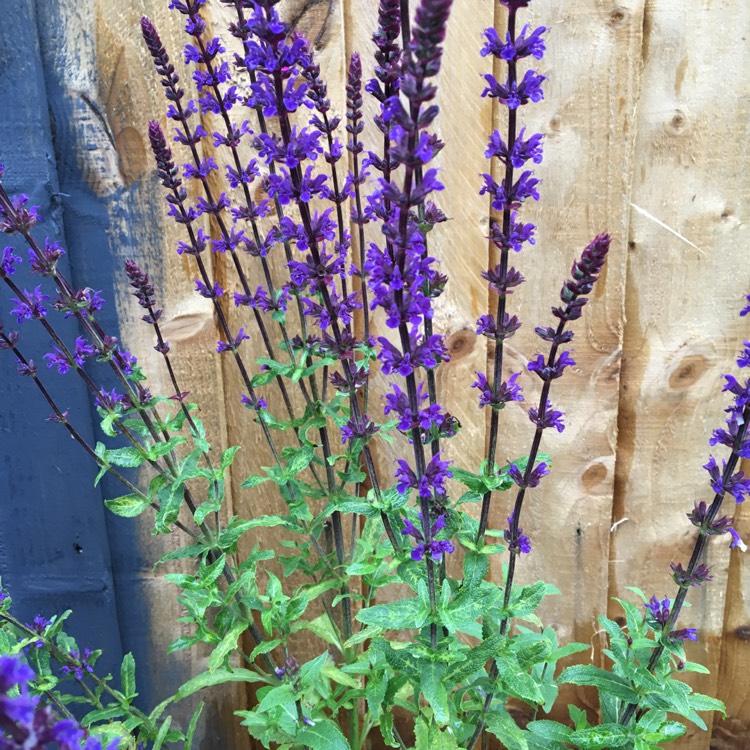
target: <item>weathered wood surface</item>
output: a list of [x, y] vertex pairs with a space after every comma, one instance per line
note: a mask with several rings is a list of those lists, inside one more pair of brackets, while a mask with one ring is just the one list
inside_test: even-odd
[[[519, 581], [549, 580], [564, 593], [546, 603], [541, 616], [558, 630], [561, 640], [590, 641], [598, 659], [597, 614], [619, 615], [608, 596], [633, 597], [624, 587], [633, 584], [661, 596], [674, 594], [667, 564], [688, 555], [693, 533], [685, 518], [693, 500], [710, 494], [704, 470], [709, 433], [722, 419], [721, 377], [748, 328], [736, 313], [748, 283], [744, 252], [750, 187], [746, 176], [750, 70], [745, 33], [750, 27], [750, 9], [744, 0], [690, 0], [570, 1], [536, 0], [523, 19], [549, 27], [544, 103], [524, 108], [521, 117], [529, 132], [545, 133], [545, 159], [540, 168], [542, 202], [523, 207], [524, 219], [538, 224], [537, 245], [511, 260], [529, 280], [510, 302], [525, 325], [510, 343], [507, 373], [524, 369], [540, 345], [532, 327], [546, 324], [571, 261], [598, 231], [614, 235], [608, 266], [572, 343], [577, 366], [552, 388], [552, 402], [567, 413], [565, 433], [546, 436], [542, 449], [553, 455], [553, 475], [529, 497], [522, 524], [535, 550], [519, 567]], [[150, 271], [163, 296], [169, 334], [181, 378], [204, 408], [203, 417], [217, 447], [242, 443], [233, 478], [230, 513], [274, 512], [279, 501], [272, 492], [239, 490], [239, 482], [269, 458], [258, 432], [239, 402], [241, 384], [233, 367], [211, 354], [217, 334], [211, 309], [191, 291], [195, 270], [175, 254], [176, 228], [165, 220], [144, 129], [147, 119], [162, 119], [164, 103], [137, 25], [141, 13], [152, 16], [180, 71], [181, 17], [154, 0], [127, 0], [114, 8], [103, 0], [38, 2], [38, 21], [57, 141], [61, 191], [76, 196], [63, 203], [71, 233], [80, 246], [78, 274], [112, 274], [131, 253]], [[476, 468], [484, 455], [485, 415], [477, 409], [472, 373], [486, 368], [486, 341], [473, 333], [474, 321], [485, 309], [488, 289], [479, 275], [491, 262], [486, 201], [477, 195], [487, 134], [494, 126], [504, 130], [504, 114], [479, 97], [489, 62], [478, 54], [483, 27], [504, 24], [504, 11], [489, 0], [456, 0], [441, 76], [443, 118], [437, 129], [447, 145], [439, 158], [446, 189], [436, 200], [452, 220], [430, 234], [430, 248], [451, 280], [435, 319], [436, 330], [446, 332], [453, 360], [439, 369], [440, 396], [464, 427], [446, 451], [461, 467]], [[713, 727], [715, 749], [741, 748], [750, 734], [748, 559], [729, 553], [723, 540], [713, 542], [708, 555], [716, 580], [691, 598], [684, 622], [703, 631], [695, 654], [713, 673], [693, 683], [699, 691], [719, 694], [728, 704], [730, 719]], [[377, 3], [373, 0], [288, 1], [282, 8], [314, 40], [336, 113], [344, 115], [345, 62], [351, 50], [360, 50], [368, 76]], [[152, 562], [178, 540], [153, 539], [143, 525], [137, 552], [112, 543], [128, 564], [118, 572], [121, 597], [145, 596], [150, 617], [123, 629], [123, 644], [155, 664], [176, 634], [174, 591], [149, 572]], [[148, 330], [122, 276], [97, 283], [114, 289], [121, 336], [142, 359], [158, 386], [165, 384]], [[237, 749], [245, 745], [230, 708], [243, 708], [241, 692], [216, 697], [204, 734]], [[499, 462], [527, 453], [533, 429], [523, 411], [515, 406], [502, 414]], [[181, 674], [200, 669], [205, 657], [184, 652], [169, 678], [139, 672], [157, 694]], [[686, 750], [708, 749], [712, 733], [693, 732], [674, 746]], [[215, 276], [231, 290], [236, 283], [225, 256], [216, 261]], [[384, 474], [392, 474], [393, 458], [409, 446], [399, 445], [378, 455]], [[493, 508], [491, 525], [502, 526], [512, 499], [502, 497]], [[526, 377], [526, 407], [537, 398], [537, 383]], [[591, 708], [591, 695], [573, 690], [565, 696]], [[747, 512], [736, 520], [740, 533], [750, 532]], [[217, 29], [231, 9], [212, 10]], [[282, 255], [276, 256], [273, 278], [282, 279]], [[252, 342], [244, 354], [265, 354]], [[74, 232], [81, 221], [90, 233]]]
[[[737, 317], [738, 302], [747, 290], [746, 225], [750, 185], [747, 180], [748, 60], [736, 57], [750, 20], [750, 9], [742, 0], [711, 5], [699, 0], [678, 4], [663, 0], [647, 3], [643, 20], [642, 77], [637, 106], [637, 131], [632, 177], [622, 381], [617, 452], [617, 476], [613, 520], [622, 522], [614, 533], [610, 563], [610, 595], [628, 597], [625, 585], [637, 585], [650, 595], [673, 596], [674, 585], [669, 576], [669, 562], [688, 561], [695, 533], [684, 517], [695, 499], [711, 499], [706, 473], [701, 467], [709, 456], [708, 437], [722, 421], [727, 399], [720, 391], [723, 372], [733, 371], [733, 357], [747, 336], [747, 321]], [[718, 688], [737, 707], [736, 687], [720, 681], [726, 605], [736, 619], [744, 597], [736, 575], [731, 600], [726, 599], [729, 546], [724, 538], [709, 545], [707, 560], [716, 580], [688, 596], [693, 607], [684, 612], [684, 625], [697, 626], [702, 634], [696, 647], [688, 652], [712, 671], [690, 681], [700, 692], [715, 694]], [[691, 727], [679, 747], [692, 750], [707, 747], [707, 734]], [[750, 732], [750, 715], [733, 714], [734, 736], [745, 741]], [[708, 32], [723, 20], [732, 19], [721, 42]], [[730, 497], [725, 511], [731, 517], [735, 511]]]

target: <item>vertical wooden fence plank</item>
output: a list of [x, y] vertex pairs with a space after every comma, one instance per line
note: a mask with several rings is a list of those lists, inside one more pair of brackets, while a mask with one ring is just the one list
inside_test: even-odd
[[[494, 11], [492, 4], [477, 0], [457, 0], [452, 8], [438, 82], [439, 117], [431, 128], [446, 145], [435, 161], [444, 190], [429, 196], [450, 220], [437, 225], [427, 236], [428, 253], [439, 260], [438, 270], [449, 278], [445, 293], [435, 301], [434, 332], [444, 334], [451, 360], [437, 368], [438, 402], [461, 422], [462, 428], [456, 437], [443, 441], [441, 458], [453, 460], [457, 466], [476, 471], [485, 455], [484, 439], [486, 416], [478, 407], [478, 395], [471, 387], [476, 371], [486, 371], [486, 338], [475, 335], [476, 320], [486, 309], [487, 286], [481, 276], [488, 263], [487, 235], [489, 231], [486, 199], [478, 194], [481, 183], [480, 173], [488, 169], [483, 155], [491, 128], [491, 102], [481, 97], [486, 60], [480, 56], [483, 29], [493, 26]], [[378, 3], [364, 0], [346, 0], [345, 11], [348, 50], [362, 55], [363, 84], [373, 77], [375, 47], [371, 38], [377, 27]], [[406, 456], [413, 462], [412, 449], [404, 438], [397, 436], [391, 447], [382, 440], [374, 443], [382, 486], [387, 487], [395, 483], [396, 458]], [[371, 122], [380, 104], [370, 95], [364, 92], [365, 130], [362, 136], [366, 149], [382, 154], [382, 137]], [[404, 388], [403, 378], [376, 375], [369, 412], [382, 415], [382, 396], [389, 391], [391, 381]], [[386, 328], [382, 310], [371, 312], [373, 334], [394, 340], [398, 332]], [[367, 240], [383, 245], [383, 234], [368, 227]], [[401, 169], [394, 174], [395, 181], [403, 179]], [[417, 3], [411, 2], [411, 24]], [[373, 191], [375, 186], [365, 186], [365, 194]], [[379, 175], [371, 168], [371, 179]], [[459, 560], [450, 560], [448, 564], [457, 565]]]
[[[748, 47], [742, 36], [750, 21], [750, 8], [740, 0], [728, 0], [719, 6], [698, 0], [676, 4], [668, 0], [649, 1], [644, 22], [643, 83], [639, 102], [628, 267], [628, 286], [617, 470], [616, 520], [621, 520], [613, 542], [611, 594], [633, 599], [623, 586], [638, 585], [648, 594], [675, 596], [668, 565], [672, 561], [687, 561], [696, 533], [685, 517], [695, 499], [711, 497], [707, 473], [701, 468], [709, 456], [707, 441], [715, 427], [721, 426], [728, 399], [719, 391], [747, 325], [736, 316], [749, 279], [739, 251], [750, 193], [747, 179], [748, 57], [737, 52]], [[685, 611], [681, 624], [699, 627], [700, 640], [688, 654], [710, 668], [711, 674], [690, 680], [701, 692], [716, 694], [729, 552], [724, 539], [711, 543], [707, 559], [716, 580], [687, 597], [694, 607]], [[710, 735], [692, 728], [679, 745], [686, 750], [708, 748]], [[726, 449], [716, 449], [719, 461]]]
[[[532, 543], [532, 553], [519, 561], [517, 581], [525, 584], [541, 579], [556, 585], [564, 596], [548, 598], [539, 611], [543, 621], [556, 629], [560, 642], [594, 642], [597, 615], [606, 611], [609, 545], [616, 445], [616, 428], [625, 279], [625, 248], [628, 218], [628, 195], [634, 132], [634, 102], [639, 86], [639, 57], [643, 3], [575, 2], [563, 4], [542, 0], [524, 10], [522, 23], [547, 26], [547, 54], [534, 68], [546, 76], [544, 101], [521, 108], [520, 121], [530, 133], [544, 133], [544, 160], [535, 173], [542, 180], [539, 203], [526, 202], [519, 215], [538, 226], [536, 245], [511, 260], [528, 280], [510, 299], [510, 310], [524, 322], [508, 348], [508, 371], [522, 371], [526, 402], [504, 412], [500, 463], [528, 454], [533, 432], [526, 409], [537, 404], [541, 383], [525, 369], [529, 361], [549, 347], [534, 334], [534, 326], [554, 325], [550, 307], [559, 305], [559, 292], [574, 260], [597, 233], [608, 231], [613, 239], [605, 268], [582, 318], [570, 325], [575, 334], [570, 348], [577, 365], [552, 385], [551, 400], [555, 408], [565, 412], [565, 432], [547, 431], [541, 449], [552, 456], [551, 475], [527, 495], [521, 524]], [[567, 719], [567, 701], [592, 709], [595, 699], [587, 690], [563, 689], [556, 718]], [[512, 506], [510, 498], [503, 503], [503, 519]]]

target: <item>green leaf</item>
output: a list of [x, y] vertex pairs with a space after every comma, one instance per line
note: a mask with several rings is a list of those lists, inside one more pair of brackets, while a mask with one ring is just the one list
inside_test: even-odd
[[571, 728], [555, 721], [547, 720], [536, 720], [528, 723], [526, 728], [534, 735], [542, 739], [554, 742], [564, 743], [569, 741], [569, 738], [573, 731]]
[[622, 747], [628, 744], [631, 739], [629, 730], [619, 724], [609, 723], [574, 731], [567, 741], [572, 744], [580, 746], [580, 750], [607, 750], [614, 747]]
[[471, 589], [477, 589], [486, 576], [490, 565], [488, 556], [469, 551], [465, 554], [463, 569], [464, 578], [461, 584], [462, 588]]
[[160, 750], [163, 744], [166, 739], [171, 724], [172, 718], [171, 716], [167, 716], [158, 731], [152, 750]]
[[521, 667], [514, 655], [504, 655], [497, 658], [499, 675], [499, 682], [505, 691], [529, 703], [540, 705], [545, 703], [544, 697], [535, 679]]
[[558, 679], [558, 683], [568, 683], [578, 685], [588, 685], [613, 695], [621, 700], [631, 703], [638, 703], [638, 695], [623, 678], [612, 674], [594, 665], [574, 665], [564, 669]]
[[170, 453], [179, 445], [187, 442], [185, 437], [177, 435], [179, 436], [174, 436], [163, 442], [158, 442], [147, 448], [147, 456], [149, 460], [154, 461]]
[[199, 718], [205, 705], [203, 701], [201, 701], [191, 718], [186, 735], [185, 740], [184, 750], [191, 750], [194, 736], [197, 726]]
[[545, 596], [551, 592], [550, 587], [543, 580], [517, 589], [518, 593], [514, 590], [508, 610], [509, 617], [518, 617], [522, 618], [534, 612]]
[[136, 691], [135, 672], [135, 661], [132, 653], [127, 653], [123, 658], [121, 669], [121, 680], [122, 692], [129, 701], [137, 695]]
[[425, 625], [429, 616], [429, 607], [419, 598], [412, 598], [395, 602], [378, 605], [362, 610], [357, 614], [356, 619], [366, 625], [373, 625], [395, 630], [404, 629], [419, 629]]
[[132, 446], [128, 446], [118, 449], [106, 450], [104, 456], [105, 460], [112, 465], [125, 468], [135, 468], [143, 464], [147, 457], [143, 449]]
[[149, 501], [141, 496], [134, 494], [129, 494], [120, 497], [104, 501], [105, 506], [112, 512], [119, 516], [128, 518], [137, 516], [150, 507]]
[[527, 750], [528, 744], [524, 733], [517, 725], [504, 707], [497, 710], [493, 710], [486, 715], [486, 726], [488, 731], [498, 738], [503, 745], [509, 750]]
[[250, 477], [241, 484], [241, 488], [250, 489], [259, 485], [267, 481], [269, 481], [270, 477], [264, 477], [255, 475], [251, 475]]
[[198, 675], [185, 682], [178, 690], [174, 697], [168, 701], [179, 701], [205, 688], [229, 682], [243, 682], [250, 683], [262, 681], [261, 677], [253, 671], [242, 668], [231, 669], [233, 670], [219, 669], [212, 672], [206, 672]]
[[291, 685], [286, 683], [270, 689], [264, 694], [256, 710], [260, 713], [268, 712], [270, 709], [280, 705], [293, 705], [295, 701], [295, 695]]
[[223, 451], [221, 458], [220, 467], [221, 471], [225, 471], [233, 463], [236, 452], [240, 449], [240, 446], [233, 446]]
[[450, 721], [450, 713], [448, 703], [448, 695], [445, 682], [446, 665], [430, 661], [422, 660], [419, 665], [420, 687], [425, 698], [433, 710], [433, 714], [436, 722], [440, 726], [445, 726]]
[[247, 628], [247, 623], [243, 621], [239, 621], [234, 624], [220, 642], [214, 649], [209, 659], [208, 666], [209, 671], [213, 671], [219, 668], [232, 651], [236, 648], [239, 637]]
[[467, 650], [465, 660], [458, 662], [450, 667], [446, 677], [446, 682], [450, 684], [457, 684], [462, 682], [477, 671], [484, 668], [487, 662], [498, 654], [506, 638], [497, 634], [491, 636], [475, 647]]
[[304, 446], [294, 450], [291, 456], [288, 460], [284, 474], [289, 478], [292, 478], [309, 466], [313, 459], [315, 452], [312, 447]]
[[339, 728], [332, 722], [328, 720], [319, 720], [312, 726], [306, 726], [296, 735], [295, 739], [296, 743], [305, 745], [316, 750], [351, 750], [349, 743]]
[[688, 696], [688, 701], [691, 708], [696, 711], [720, 711], [725, 719], [726, 717], [726, 706], [721, 700], [699, 693], [693, 693]]

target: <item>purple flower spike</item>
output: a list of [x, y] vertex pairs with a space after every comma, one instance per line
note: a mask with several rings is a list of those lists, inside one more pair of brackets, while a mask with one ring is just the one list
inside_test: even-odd
[[649, 602], [645, 604], [646, 609], [650, 612], [657, 623], [663, 628], [667, 623], [669, 619], [671, 603], [670, 599], [665, 597], [661, 602], [655, 595]]
[[542, 477], [549, 474], [549, 468], [545, 462], [540, 462], [531, 472], [527, 481], [524, 476], [515, 464], [511, 464], [508, 473], [511, 478], [518, 487], [523, 488], [532, 488], [538, 486]]
[[18, 323], [35, 318], [40, 319], [46, 316], [48, 310], [43, 304], [50, 299], [48, 295], [43, 294], [39, 285], [33, 291], [23, 290], [23, 299], [14, 298], [10, 301], [16, 303], [15, 307], [11, 310], [11, 314], [16, 316]]
[[723, 470], [726, 466], [726, 461], [723, 461], [723, 469], [720, 471], [714, 457], [710, 456], [708, 463], [703, 466], [709, 473], [711, 480], [711, 486], [715, 493], [720, 494], [728, 493], [732, 495], [737, 503], [743, 502], [746, 496], [750, 491], [750, 479], [745, 478], [744, 472], [740, 471], [737, 472], [727, 479], [723, 479]]
[[523, 529], [519, 527], [514, 529], [514, 513], [507, 517], [508, 528], [503, 531], [504, 538], [508, 544], [511, 552], [516, 553], [529, 554], [531, 550], [531, 544], [529, 538], [523, 534]]

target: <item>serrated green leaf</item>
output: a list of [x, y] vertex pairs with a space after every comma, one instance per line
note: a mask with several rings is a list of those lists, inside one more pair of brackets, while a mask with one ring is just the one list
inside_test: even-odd
[[222, 454], [221, 458], [220, 467], [221, 471], [225, 471], [233, 463], [236, 452], [240, 449], [240, 446], [232, 446], [225, 450]]
[[127, 653], [123, 658], [121, 666], [121, 688], [123, 693], [128, 700], [136, 697], [135, 666], [135, 661], [132, 653]]
[[149, 460], [154, 461], [170, 453], [178, 446], [187, 442], [185, 437], [177, 435], [172, 437], [165, 441], [156, 443], [147, 449], [147, 456]]
[[139, 515], [151, 506], [149, 501], [141, 496], [134, 494], [129, 494], [112, 499], [104, 501], [105, 506], [114, 514], [122, 517], [131, 518]]
[[201, 701], [191, 718], [185, 738], [184, 750], [191, 750], [193, 740], [200, 716], [205, 705], [203, 701]]
[[159, 729], [153, 745], [153, 750], [160, 750], [166, 739], [171, 724], [172, 718], [171, 716], [167, 716]]
[[587, 728], [572, 732], [568, 740], [569, 743], [579, 746], [581, 750], [609, 750], [609, 748], [620, 747], [627, 745], [630, 741], [630, 731], [624, 727], [618, 724], [610, 723]]
[[448, 704], [448, 695], [445, 682], [446, 665], [430, 661], [422, 660], [419, 665], [420, 687], [425, 698], [432, 709], [435, 721], [440, 726], [445, 726], [450, 721], [450, 712]]
[[514, 655], [502, 655], [497, 658], [499, 677], [499, 682], [502, 686], [504, 691], [531, 704], [541, 705], [545, 703], [544, 697], [535, 679], [526, 671], [522, 669]]
[[395, 602], [373, 606], [360, 611], [355, 618], [366, 625], [373, 625], [389, 629], [421, 629], [425, 624], [429, 616], [429, 607], [419, 598], [411, 598]]
[[247, 628], [247, 622], [239, 621], [234, 624], [220, 642], [214, 649], [209, 659], [208, 666], [209, 671], [213, 671], [219, 668], [232, 651], [237, 647], [237, 642], [240, 636]]
[[493, 710], [486, 715], [486, 726], [488, 731], [499, 739], [502, 744], [509, 750], [528, 750], [528, 745], [525, 734], [515, 722], [505, 708], [501, 708], [498, 710]]
[[241, 488], [250, 489], [255, 487], [267, 481], [269, 481], [270, 477], [264, 477], [256, 475], [252, 475], [241, 484]]
[[484, 668], [488, 661], [497, 655], [505, 642], [505, 637], [498, 634], [491, 636], [475, 647], [471, 648], [467, 651], [465, 660], [456, 663], [450, 667], [446, 676], [446, 681], [450, 684], [459, 684], [477, 671]]
[[528, 723], [527, 730], [536, 736], [542, 739], [554, 742], [564, 743], [569, 741], [569, 738], [573, 731], [572, 728], [555, 721], [547, 720], [535, 720]]
[[720, 700], [710, 696], [698, 693], [691, 693], [688, 697], [688, 701], [691, 708], [696, 711], [720, 711], [725, 719], [726, 717], [726, 705]]
[[124, 468], [134, 468], [138, 467], [146, 461], [147, 457], [143, 450], [134, 446], [128, 446], [122, 448], [106, 450], [103, 457], [108, 464]]
[[564, 669], [558, 679], [558, 683], [567, 683], [579, 685], [588, 685], [609, 693], [628, 703], [638, 703], [638, 696], [626, 681], [622, 678], [593, 665], [574, 665]]
[[350, 746], [348, 741], [339, 728], [332, 722], [328, 720], [319, 720], [312, 726], [306, 726], [295, 736], [295, 742], [317, 750], [351, 750]]
[[179, 687], [177, 692], [172, 698], [167, 701], [166, 705], [173, 701], [179, 701], [201, 690], [212, 686], [229, 682], [248, 683], [260, 682], [262, 679], [259, 675], [249, 669], [241, 668], [236, 668], [231, 670], [222, 669], [218, 669], [212, 672], [208, 672], [202, 673], [192, 678]]

